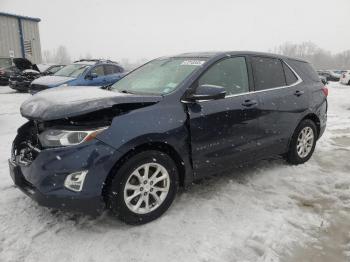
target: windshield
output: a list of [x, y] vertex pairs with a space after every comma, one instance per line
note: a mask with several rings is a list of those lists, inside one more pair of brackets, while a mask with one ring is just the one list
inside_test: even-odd
[[160, 59], [154, 60], [142, 66], [112, 85], [111, 90], [121, 92], [151, 94], [166, 94], [174, 91], [183, 80], [199, 67], [204, 64], [207, 59], [199, 58], [167, 58], [165, 59]]
[[78, 64], [70, 64], [72, 65], [68, 65], [57, 71], [54, 75], [56, 76], [73, 77], [77, 77], [81, 75], [86, 69], [90, 67], [90, 65]]
[[11, 58], [0, 58], [0, 68], [7, 68], [12, 66], [12, 62]]
[[53, 74], [59, 71], [63, 66], [54, 66], [44, 71], [48, 72], [46, 73], [52, 73]]

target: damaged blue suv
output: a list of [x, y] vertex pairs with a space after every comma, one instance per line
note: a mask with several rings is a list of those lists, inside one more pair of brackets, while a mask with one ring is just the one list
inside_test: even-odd
[[107, 89], [94, 89], [83, 87], [60, 87], [39, 93], [24, 102], [21, 107], [21, 115], [30, 120], [21, 127], [13, 143], [12, 154], [9, 160], [10, 172], [16, 186], [40, 204], [48, 207], [96, 214], [108, 208], [127, 224], [141, 224], [156, 219], [166, 211], [174, 200], [178, 186], [184, 186], [204, 176], [222, 172], [242, 163], [280, 155], [292, 164], [301, 164], [309, 160], [314, 151], [317, 141], [325, 131], [327, 116], [327, 90], [310, 64], [301, 60], [272, 54], [249, 52], [219, 52], [215, 53], [193, 53], [155, 59], [136, 69]]

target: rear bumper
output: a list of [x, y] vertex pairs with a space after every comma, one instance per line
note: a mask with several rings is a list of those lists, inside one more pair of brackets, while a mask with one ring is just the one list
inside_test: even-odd
[[[103, 192], [104, 184], [109, 173], [120, 156], [120, 153], [109, 146], [96, 139], [83, 145], [64, 148], [48, 149], [42, 150], [36, 158], [30, 164], [24, 164], [16, 157], [15, 159], [11, 158], [9, 161], [10, 174], [16, 186], [40, 205], [51, 208], [93, 215], [98, 215], [105, 209], [105, 202], [103, 198]], [[68, 174], [83, 170], [89, 170], [85, 178], [82, 191], [76, 192], [70, 190], [64, 187], [64, 181]]]
[[320, 127], [320, 133], [318, 137], [319, 140], [320, 136], [321, 138], [324, 133], [326, 128], [326, 124], [324, 124], [324, 125]]
[[326, 100], [325, 99], [325, 103], [323, 103], [319, 110], [318, 116], [320, 121], [320, 132], [318, 136], [318, 140], [324, 133], [326, 128], [327, 120], [328, 105], [328, 101]]

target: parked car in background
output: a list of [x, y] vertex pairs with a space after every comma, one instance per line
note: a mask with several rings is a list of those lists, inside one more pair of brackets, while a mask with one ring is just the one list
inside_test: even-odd
[[348, 70], [343, 73], [341, 78], [340, 79], [340, 83], [348, 85], [350, 85], [350, 70]]
[[297, 165], [308, 161], [313, 154], [317, 141], [325, 130], [327, 118], [327, 90], [310, 64], [302, 60], [271, 54], [251, 52], [218, 52], [214, 53], [193, 53], [155, 59], [136, 69], [111, 86], [108, 90], [85, 87], [58, 87], [34, 95], [21, 105], [21, 115], [29, 120], [20, 128], [14, 141], [9, 166], [14, 183], [28, 195], [44, 206], [96, 214], [107, 207], [121, 219], [129, 224], [142, 224], [155, 219], [163, 214], [173, 202], [179, 185], [186, 185], [205, 176], [220, 173], [248, 161], [254, 162], [272, 156], [283, 156], [289, 163]]
[[331, 76], [335, 79], [331, 81], [339, 81], [341, 76], [341, 70], [326, 70], [327, 72], [331, 74]]
[[28, 69], [32, 70], [39, 71], [36, 65], [31, 63], [28, 59], [24, 58], [0, 58], [0, 85], [7, 85], [9, 84], [9, 80], [11, 75], [16, 74]]
[[317, 70], [318, 75], [326, 77], [327, 81], [339, 81], [340, 79], [340, 74], [335, 73], [330, 70]]
[[63, 65], [39, 65], [41, 64], [37, 65], [38, 70], [28, 69], [22, 71], [14, 72], [12, 74], [9, 79], [9, 87], [20, 92], [28, 92], [29, 88], [30, 85], [32, 81], [42, 76], [49, 75], [51, 75], [55, 73], [59, 70], [65, 66]]
[[112, 84], [116, 82], [123, 76], [124, 70], [118, 63], [108, 60], [88, 59], [84, 59], [75, 62], [62, 68], [52, 75], [48, 76], [44, 76], [37, 79], [32, 82], [30, 86], [30, 93], [34, 93], [50, 88], [57, 87], [62, 85], [67, 86], [102, 86]]
[[65, 65], [49, 64], [39, 64], [37, 65], [40, 71], [41, 75], [52, 75], [58, 71], [58, 70], [62, 69]]

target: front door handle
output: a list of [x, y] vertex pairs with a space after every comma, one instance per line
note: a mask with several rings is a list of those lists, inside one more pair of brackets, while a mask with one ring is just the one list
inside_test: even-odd
[[242, 106], [247, 107], [251, 107], [257, 104], [257, 101], [255, 100], [245, 100], [242, 104]]
[[298, 91], [295, 91], [294, 95], [299, 97], [300, 96], [304, 94], [304, 91], [296, 90]]

